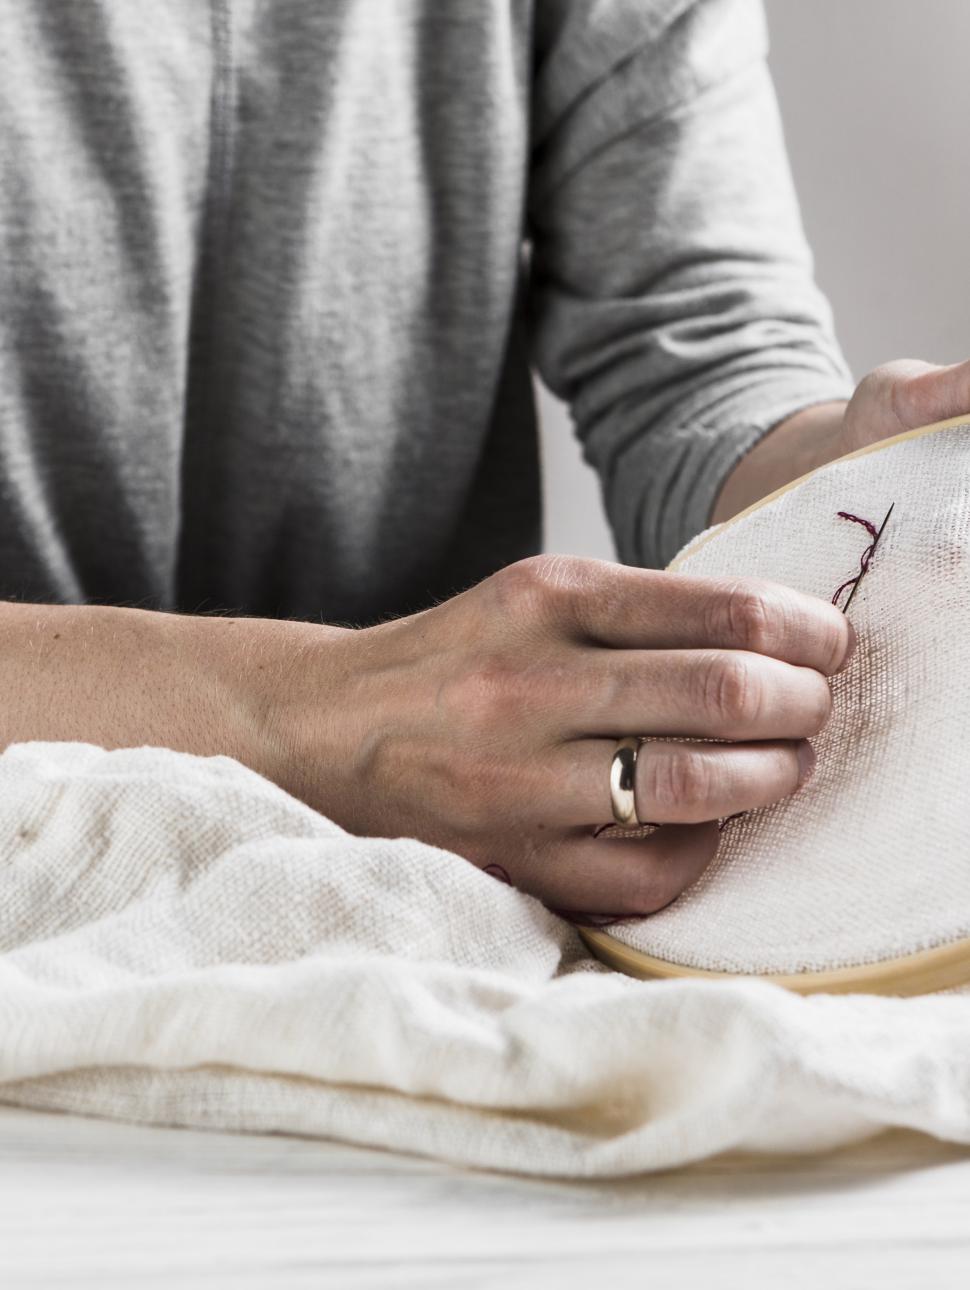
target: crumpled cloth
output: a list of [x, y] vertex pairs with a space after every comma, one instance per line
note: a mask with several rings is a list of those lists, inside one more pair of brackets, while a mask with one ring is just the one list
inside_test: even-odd
[[200, 758], [155, 748], [106, 751], [87, 744], [30, 743], [11, 746], [0, 760], [0, 1101], [136, 1121], [227, 1130], [291, 1132], [420, 1153], [464, 1164], [534, 1174], [594, 1177], [671, 1167], [727, 1149], [816, 1150], [899, 1124], [957, 1141], [970, 1142], [970, 997], [963, 994], [904, 1000], [863, 997], [797, 997], [760, 981], [638, 983], [587, 960], [574, 930], [532, 900], [452, 855], [416, 841], [355, 838], [231, 758]]

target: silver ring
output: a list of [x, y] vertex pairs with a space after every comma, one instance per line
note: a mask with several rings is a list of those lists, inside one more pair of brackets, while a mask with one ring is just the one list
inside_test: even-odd
[[639, 737], [629, 736], [618, 740], [612, 757], [610, 769], [610, 792], [613, 817], [616, 824], [624, 828], [638, 827], [641, 823], [637, 815], [634, 791], [636, 759], [641, 740]]

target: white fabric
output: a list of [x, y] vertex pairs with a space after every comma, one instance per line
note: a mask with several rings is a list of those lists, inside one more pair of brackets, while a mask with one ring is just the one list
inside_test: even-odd
[[692, 967], [753, 973], [793, 973], [884, 961], [970, 937], [970, 425], [932, 431], [834, 464], [754, 512], [696, 542], [676, 564], [680, 572], [715, 575], [743, 573], [779, 581], [826, 598], [856, 572], [870, 538], [861, 526], [837, 517], [842, 510], [880, 525], [893, 502], [895, 507], [849, 612], [861, 642], [851, 668], [833, 681], [834, 715], [816, 741], [818, 764], [811, 782], [793, 798], [727, 824], [717, 861], [694, 887], [666, 911], [652, 918], [617, 926], [610, 935], [651, 955]]
[[0, 1101], [129, 1119], [227, 1129], [292, 1131], [431, 1154], [462, 1163], [533, 1173], [596, 1176], [667, 1167], [732, 1147], [811, 1150], [869, 1134], [881, 1125], [908, 1125], [953, 1140], [970, 1141], [970, 999], [800, 998], [758, 981], [641, 983], [584, 960], [574, 932], [534, 902], [446, 853], [410, 840], [355, 839], [237, 763], [146, 748], [108, 752], [83, 744], [13, 745], [0, 758]]

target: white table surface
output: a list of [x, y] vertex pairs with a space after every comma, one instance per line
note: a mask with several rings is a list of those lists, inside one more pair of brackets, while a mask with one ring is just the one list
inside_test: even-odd
[[970, 1288], [970, 1151], [897, 1132], [842, 1152], [807, 1158], [722, 1158], [680, 1171], [614, 1183], [563, 1183], [472, 1172], [418, 1159], [294, 1138], [222, 1135], [132, 1126], [0, 1108], [0, 1287], [176, 1287], [180, 1290], [222, 1287], [422, 1287], [531, 1287], [647, 1287], [707, 1290], [809, 1287], [830, 1290]]

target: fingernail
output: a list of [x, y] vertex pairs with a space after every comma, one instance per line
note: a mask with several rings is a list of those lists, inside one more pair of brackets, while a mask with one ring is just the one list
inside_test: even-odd
[[856, 652], [858, 645], [858, 635], [851, 621], [846, 618], [846, 623], [848, 631], [848, 643], [847, 648], [838, 672], [842, 672], [848, 667]]
[[816, 755], [813, 747], [809, 741], [803, 741], [798, 745], [797, 755], [799, 770], [799, 778], [798, 783], [799, 787], [805, 784], [813, 772], [816, 762]]

